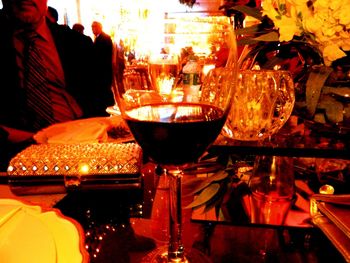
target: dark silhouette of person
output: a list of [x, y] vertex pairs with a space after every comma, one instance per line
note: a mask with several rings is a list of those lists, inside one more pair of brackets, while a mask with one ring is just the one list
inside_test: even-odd
[[93, 45], [93, 43], [91, 37], [88, 36], [84, 34], [84, 30], [85, 28], [82, 24], [78, 23], [76, 23], [72, 26], [72, 30], [78, 32], [80, 35], [81, 33], [82, 39], [83, 39], [87, 42], [90, 42], [87, 44], [92, 45]]
[[113, 71], [113, 43], [111, 37], [103, 31], [102, 23], [95, 21], [91, 24], [92, 30], [95, 37], [94, 43], [95, 69], [94, 75], [98, 82], [97, 84], [99, 87], [100, 91], [99, 95], [101, 104], [97, 105], [101, 113], [106, 112], [106, 108], [109, 106], [114, 105], [115, 101], [112, 89]]
[[[29, 2], [7, 0], [3, 0], [3, 7], [0, 11], [0, 77], [1, 81], [0, 96], [0, 156], [0, 168], [7, 168], [7, 163], [12, 156], [26, 145], [32, 142], [32, 136], [39, 130], [55, 123], [93, 116], [97, 116], [100, 112], [95, 109], [94, 105], [100, 103], [98, 96], [100, 90], [96, 85], [94, 70], [93, 44], [83, 40], [81, 35], [65, 26], [50, 22], [47, 18], [47, 0], [33, 0]], [[41, 103], [41, 97], [34, 103], [29, 104], [31, 94], [37, 95], [37, 93], [29, 91], [26, 76], [34, 69], [26, 67], [26, 48], [28, 42], [32, 42], [40, 55], [45, 72], [42, 83], [46, 91], [45, 99], [49, 101], [50, 120], [40, 124], [37, 120], [41, 118], [34, 107]], [[30, 34], [35, 35], [35, 40], [28, 40]]]
[[123, 83], [123, 79], [124, 71], [126, 67], [126, 61], [125, 57], [124, 44], [122, 40], [120, 40], [119, 45], [116, 45], [116, 56], [115, 54], [116, 60], [116, 66], [115, 70], [116, 80], [119, 91], [123, 93], [125, 91]]
[[72, 27], [72, 29], [82, 34], [84, 34], [84, 30], [85, 28], [82, 24], [78, 23], [75, 23]]
[[53, 23], [58, 23], [59, 17], [58, 11], [53, 7], [52, 6], [48, 6], [47, 13], [47, 18]]

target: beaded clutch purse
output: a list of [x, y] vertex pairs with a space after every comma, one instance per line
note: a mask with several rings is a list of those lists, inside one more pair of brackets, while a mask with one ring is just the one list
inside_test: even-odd
[[79, 143], [75, 144], [46, 144], [32, 145], [16, 155], [10, 162], [8, 170], [9, 183], [12, 191], [17, 194], [63, 193], [70, 189], [117, 189], [140, 188], [141, 182], [142, 149], [135, 143]]

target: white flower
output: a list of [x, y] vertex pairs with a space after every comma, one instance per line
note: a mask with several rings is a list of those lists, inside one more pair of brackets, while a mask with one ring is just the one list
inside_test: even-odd
[[306, 0], [263, 0], [263, 15], [267, 15], [273, 22], [279, 33], [279, 41], [288, 41], [292, 40], [294, 36], [303, 36], [323, 54], [325, 63], [329, 65], [333, 61], [342, 57], [346, 56], [345, 51], [350, 51], [350, 0], [316, 0], [312, 1]]
[[336, 45], [334, 44], [330, 44], [326, 46], [323, 51], [323, 56], [325, 64], [328, 66], [330, 65], [332, 61], [336, 61], [335, 60], [343, 57], [347, 55]]

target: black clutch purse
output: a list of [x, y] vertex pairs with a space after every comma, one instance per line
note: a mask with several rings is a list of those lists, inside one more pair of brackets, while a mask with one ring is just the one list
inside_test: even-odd
[[130, 189], [141, 188], [142, 182], [141, 183], [142, 149], [135, 143], [115, 143], [87, 143], [65, 144], [46, 144], [32, 145], [20, 152], [11, 160], [7, 171], [9, 184], [12, 191], [18, 195], [33, 194], [64, 193], [68, 190], [74, 189], [89, 190], [114, 189]]

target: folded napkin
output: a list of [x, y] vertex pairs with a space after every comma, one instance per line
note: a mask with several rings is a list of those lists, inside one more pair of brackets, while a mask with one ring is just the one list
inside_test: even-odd
[[40, 131], [34, 135], [34, 138], [37, 143], [42, 143], [59, 144], [66, 143], [89, 143], [106, 142], [110, 140], [109, 133], [111, 130], [119, 128], [125, 131], [124, 133], [118, 133], [124, 135], [116, 139], [125, 139], [127, 136], [130, 141], [130, 134], [126, 125], [120, 116], [112, 116], [110, 117], [100, 117], [83, 119], [66, 122], [52, 125]]
[[0, 248], [1, 262], [12, 263], [24, 262], [29, 263], [75, 263], [88, 262], [88, 255], [86, 251], [83, 247], [83, 232], [81, 226], [60, 214], [57, 210], [49, 210], [45, 211], [39, 206], [28, 205], [14, 199], [0, 199]]

